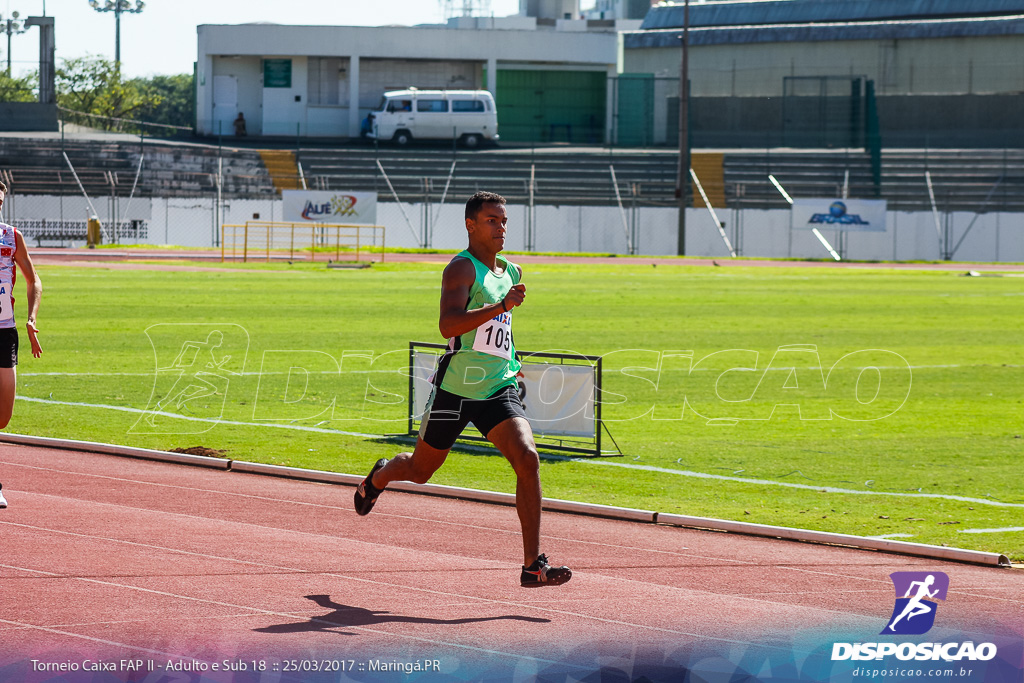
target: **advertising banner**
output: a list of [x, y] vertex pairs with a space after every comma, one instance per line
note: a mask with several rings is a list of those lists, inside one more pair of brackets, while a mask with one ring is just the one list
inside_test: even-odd
[[332, 224], [376, 224], [376, 214], [377, 194], [372, 192], [323, 191], [298, 190], [283, 190], [282, 194], [283, 206], [283, 221], [288, 222], [327, 223]]
[[885, 232], [887, 203], [883, 200], [831, 199], [795, 199], [792, 208], [793, 227], [797, 229], [806, 229]]

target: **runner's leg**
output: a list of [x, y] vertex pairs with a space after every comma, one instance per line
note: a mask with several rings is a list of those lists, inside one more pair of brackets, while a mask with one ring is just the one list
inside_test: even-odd
[[539, 474], [539, 457], [529, 422], [524, 417], [513, 417], [503, 421], [493, 428], [486, 436], [502, 453], [508, 459], [514, 470], [517, 478], [516, 497], [516, 506], [522, 529], [524, 552], [524, 566], [528, 567], [536, 560], [540, 553], [539, 542], [542, 492]]
[[10, 367], [8, 368], [0, 368], [0, 429], [6, 428], [9, 423], [12, 416], [15, 398], [16, 388], [16, 367]]
[[416, 483], [426, 483], [444, 462], [450, 449], [438, 449], [434, 448], [421, 439], [418, 439], [413, 453], [400, 453], [374, 474], [371, 484], [378, 489], [384, 489], [391, 481], [412, 481]]

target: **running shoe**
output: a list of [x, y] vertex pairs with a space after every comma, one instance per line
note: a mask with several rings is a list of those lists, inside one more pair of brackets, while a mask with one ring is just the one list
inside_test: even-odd
[[363, 516], [367, 515], [372, 509], [378, 497], [382, 493], [383, 489], [379, 489], [372, 484], [372, 478], [375, 473], [386, 465], [388, 460], [383, 458], [377, 461], [365, 479], [359, 484], [354, 495], [354, 503], [355, 509], [358, 515]]
[[569, 581], [573, 574], [567, 566], [555, 567], [550, 565], [545, 555], [541, 554], [529, 567], [523, 567], [521, 574], [521, 586], [531, 588], [536, 587], [560, 585]]
[[8, 504], [2, 493], [2, 484], [0, 484], [0, 508], [6, 508]]

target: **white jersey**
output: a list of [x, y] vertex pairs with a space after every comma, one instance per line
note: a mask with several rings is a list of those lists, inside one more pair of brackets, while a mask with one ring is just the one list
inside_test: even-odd
[[16, 266], [15, 262], [16, 240], [15, 227], [0, 222], [0, 329], [12, 328], [16, 326], [14, 318], [14, 304], [13, 291], [16, 278]]

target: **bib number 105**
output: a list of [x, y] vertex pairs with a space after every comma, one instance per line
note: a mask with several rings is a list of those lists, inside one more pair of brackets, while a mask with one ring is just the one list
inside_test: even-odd
[[496, 349], [500, 349], [507, 352], [510, 351], [510, 334], [506, 332], [505, 328], [492, 325], [485, 330], [487, 336], [485, 344], [489, 346], [492, 344], [492, 330], [493, 332], [493, 344]]
[[510, 360], [512, 351], [511, 330], [511, 317], [508, 313], [504, 313], [477, 329], [473, 347], [477, 351], [505, 358]]

